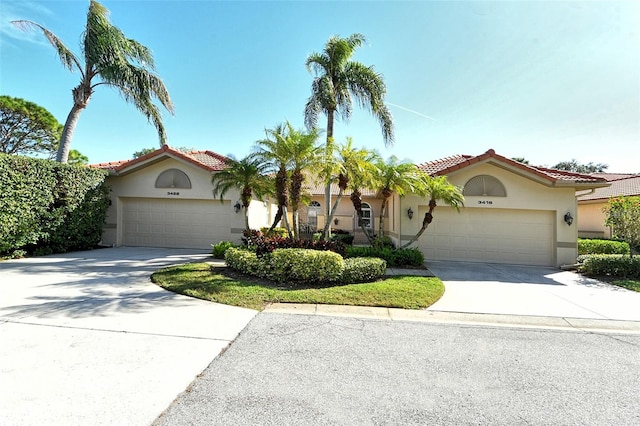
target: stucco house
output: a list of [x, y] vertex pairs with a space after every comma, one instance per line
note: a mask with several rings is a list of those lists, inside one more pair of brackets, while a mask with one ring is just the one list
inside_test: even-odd
[[[496, 154], [493, 149], [479, 155], [458, 155], [421, 164], [420, 168], [432, 175], [446, 175], [451, 183], [462, 188], [465, 199], [465, 206], [459, 213], [447, 206], [437, 206], [434, 212], [434, 220], [419, 241], [418, 246], [428, 259], [459, 260], [553, 266], [575, 263], [577, 252], [577, 227], [573, 222], [577, 214], [576, 191], [588, 190], [609, 186], [604, 178], [527, 165]], [[389, 234], [400, 243], [407, 241], [419, 230], [425, 213], [428, 209], [427, 200], [416, 196], [407, 196], [402, 198], [396, 197], [392, 202]], [[409, 207], [414, 213], [413, 220], [407, 215]]]
[[[577, 255], [577, 227], [572, 221], [578, 216], [576, 193], [594, 190], [610, 185], [605, 178], [525, 165], [497, 154], [491, 149], [480, 156], [458, 155], [420, 164], [420, 168], [432, 175], [446, 175], [451, 183], [462, 188], [466, 202], [460, 213], [442, 204], [435, 209], [433, 222], [417, 243], [427, 259], [459, 260], [556, 266], [574, 263]], [[209, 151], [184, 153], [166, 146], [137, 159], [94, 165], [111, 171], [107, 182], [111, 187], [112, 200], [103, 236], [103, 244], [117, 245], [210, 248], [210, 244], [223, 240], [239, 241], [243, 228], [243, 214], [235, 212], [234, 206], [240, 195], [230, 190], [222, 203], [212, 196], [211, 175], [224, 167], [224, 157]], [[420, 228], [430, 200], [414, 195], [402, 197], [395, 196], [390, 199], [385, 219], [385, 232], [398, 244], [406, 243]], [[324, 185], [309, 182], [310, 205], [300, 210], [301, 222], [309, 228], [321, 228], [325, 222]], [[349, 194], [345, 194], [339, 206], [332, 227], [358, 233], [358, 225]], [[253, 201], [249, 209], [251, 228], [270, 226], [275, 213], [275, 206], [270, 202]], [[382, 199], [375, 192], [364, 190], [362, 195], [365, 225], [377, 230]], [[334, 186], [331, 193], [335, 196], [339, 189]]]
[[[166, 146], [133, 160], [96, 164], [91, 166], [108, 170], [107, 184], [111, 187], [111, 204], [108, 211], [101, 244], [112, 245], [210, 249], [212, 244], [223, 240], [239, 242], [244, 228], [243, 212], [235, 206], [241, 196], [234, 188], [226, 194], [223, 201], [213, 197], [211, 175], [224, 167], [225, 157], [210, 151], [198, 151], [185, 153]], [[271, 203], [253, 200], [249, 208], [249, 224], [253, 229], [271, 224], [275, 211]]]
[[605, 225], [606, 216], [603, 210], [607, 205], [610, 197], [629, 196], [640, 196], [640, 175], [636, 174], [621, 174], [599, 173], [593, 175], [606, 179], [611, 185], [603, 188], [596, 188], [590, 191], [578, 195], [578, 236], [582, 238], [612, 238], [612, 230]]

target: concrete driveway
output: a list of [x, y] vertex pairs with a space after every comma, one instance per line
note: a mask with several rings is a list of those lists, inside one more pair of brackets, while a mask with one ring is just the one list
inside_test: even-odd
[[207, 302], [167, 292], [150, 282], [149, 274], [164, 266], [202, 260], [210, 254], [191, 250], [134, 248], [113, 248], [0, 262], [0, 423], [4, 425], [80, 424], [103, 425], [149, 425], [238, 334], [255, 315], [255, 311]]
[[428, 311], [539, 316], [552, 317], [640, 321], [640, 293], [635, 292], [581, 276], [575, 272], [561, 271], [556, 268], [514, 265], [443, 261], [427, 261], [427, 268], [445, 283], [445, 292], [442, 298], [428, 309]]

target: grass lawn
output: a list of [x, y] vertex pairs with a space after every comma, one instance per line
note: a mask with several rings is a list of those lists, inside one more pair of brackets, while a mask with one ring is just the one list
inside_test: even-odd
[[377, 282], [320, 287], [300, 288], [286, 287], [269, 282], [238, 274], [224, 267], [212, 267], [206, 263], [194, 263], [162, 269], [154, 273], [151, 278], [153, 282], [166, 289], [181, 294], [225, 304], [261, 310], [268, 304], [276, 302], [286, 303], [333, 304], [347, 305], [391, 307], [410, 309], [419, 309], [428, 307], [438, 300], [444, 292], [444, 285], [438, 278], [411, 276], [393, 276]]
[[616, 279], [608, 281], [612, 284], [631, 290], [638, 292], [640, 292], [640, 281], [636, 280], [626, 279]]

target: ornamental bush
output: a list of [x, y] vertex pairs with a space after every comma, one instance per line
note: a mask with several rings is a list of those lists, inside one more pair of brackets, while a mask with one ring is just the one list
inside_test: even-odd
[[344, 260], [339, 254], [328, 251], [322, 251], [306, 249], [276, 249], [271, 253], [269, 261], [270, 265], [270, 278], [274, 281], [279, 283], [288, 282], [312, 282], [325, 283], [338, 282], [341, 278], [344, 267]]
[[349, 283], [370, 282], [379, 279], [385, 275], [387, 263], [383, 259], [377, 258], [348, 258], [344, 260], [344, 269], [341, 281], [344, 283]]
[[380, 258], [386, 261], [387, 265], [391, 267], [414, 266], [422, 266], [424, 263], [424, 256], [422, 252], [416, 248], [404, 249], [395, 249], [388, 247], [347, 247], [346, 252], [346, 258], [359, 257], [371, 257]]
[[264, 278], [268, 277], [269, 273], [267, 259], [258, 258], [255, 252], [244, 249], [231, 247], [226, 250], [224, 257], [227, 266], [242, 273], [256, 276]]
[[614, 240], [596, 239], [578, 239], [578, 251], [579, 255], [592, 254], [630, 254], [629, 244], [626, 242]]
[[599, 276], [609, 276], [623, 278], [640, 279], [640, 257], [636, 256], [632, 257], [618, 254], [597, 254], [581, 256], [581, 262], [579, 268], [580, 272], [590, 275]]
[[223, 259], [225, 258], [225, 254], [228, 249], [235, 246], [233, 242], [227, 241], [221, 241], [214, 245], [212, 243], [212, 256], [216, 259]]

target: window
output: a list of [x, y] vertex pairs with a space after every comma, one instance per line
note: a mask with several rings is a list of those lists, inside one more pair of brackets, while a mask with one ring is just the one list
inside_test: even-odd
[[372, 214], [372, 210], [369, 204], [367, 203], [362, 203], [361, 205], [362, 213], [362, 217], [359, 222], [357, 226], [363, 226], [366, 228], [371, 228], [372, 226], [372, 221], [373, 217]]
[[310, 228], [315, 229], [317, 228], [317, 217], [319, 214], [321, 210], [321, 206], [319, 202], [315, 201], [311, 201], [308, 207], [307, 214], [307, 221]]
[[176, 169], [169, 169], [162, 172], [158, 177], [155, 184], [155, 188], [182, 188], [191, 189], [191, 183], [189, 178], [185, 173], [180, 170]]
[[504, 185], [495, 177], [488, 175], [479, 175], [470, 179], [465, 185], [463, 191], [463, 196], [483, 196], [506, 197], [506, 191]]

